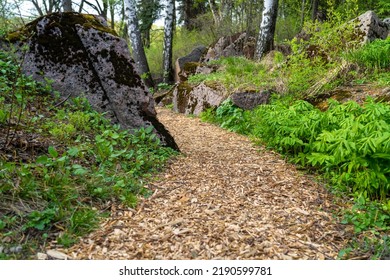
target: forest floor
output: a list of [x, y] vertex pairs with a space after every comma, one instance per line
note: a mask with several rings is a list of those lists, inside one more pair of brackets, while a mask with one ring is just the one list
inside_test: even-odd
[[68, 249], [59, 249], [73, 259], [336, 259], [339, 251], [343, 248], [351, 235], [352, 229], [339, 223], [337, 204], [323, 185], [297, 170], [293, 165], [288, 163], [277, 154], [255, 145], [246, 137], [229, 132], [211, 124], [201, 122], [199, 118], [192, 118], [177, 114], [167, 109], [158, 109], [159, 120], [168, 128], [176, 140], [183, 154], [174, 159], [160, 176], [147, 186], [153, 193], [149, 198], [141, 199], [137, 209], [122, 209], [112, 208], [111, 217], [107, 218], [99, 229], [83, 239], [76, 245]]

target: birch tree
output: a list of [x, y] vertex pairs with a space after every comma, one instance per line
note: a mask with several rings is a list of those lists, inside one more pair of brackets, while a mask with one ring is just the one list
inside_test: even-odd
[[276, 24], [278, 4], [278, 0], [264, 0], [264, 6], [262, 15], [262, 19], [260, 27], [259, 35], [258, 36], [256, 49], [255, 56], [256, 59], [260, 59], [268, 52], [273, 49], [275, 29]]
[[150, 75], [149, 67], [147, 61], [142, 42], [140, 30], [139, 30], [137, 14], [136, 9], [136, 4], [135, 0], [124, 0], [125, 8], [125, 19], [128, 28], [127, 32], [129, 37], [132, 50], [132, 54], [135, 61], [138, 72], [143, 78], [146, 85], [153, 88], [153, 81]]
[[166, 15], [164, 25], [164, 31], [163, 54], [163, 83], [170, 83], [173, 79], [172, 56], [173, 31], [174, 23], [175, 0], [167, 0]]
[[62, 4], [63, 12], [72, 12], [72, 0], [62, 0]]

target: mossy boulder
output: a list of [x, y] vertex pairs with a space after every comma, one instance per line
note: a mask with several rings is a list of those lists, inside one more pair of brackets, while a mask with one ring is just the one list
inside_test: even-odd
[[196, 47], [189, 54], [183, 57], [178, 58], [175, 63], [175, 82], [184, 81], [188, 80], [187, 79], [188, 75], [195, 73], [196, 68], [199, 64], [198, 63], [207, 50], [206, 46], [201, 45]]
[[[38, 19], [28, 24], [21, 29], [9, 34], [0, 43], [3, 48], [16, 49], [16, 53], [20, 58], [22, 69], [25, 75], [30, 75], [37, 81], [51, 80], [53, 89], [59, 92], [63, 98], [81, 96], [86, 97], [94, 109], [104, 113], [114, 123], [120, 124], [122, 128], [132, 130], [153, 125], [157, 134], [166, 145], [178, 149], [175, 141], [161, 123], [157, 121], [153, 98], [144, 84], [136, 70], [134, 62], [130, 56], [129, 50], [126, 41], [116, 36], [115, 31], [110, 30], [102, 17], [75, 13], [53, 13]], [[27, 52], [22, 46], [28, 45]]]
[[223, 85], [217, 82], [210, 84], [203, 83], [194, 86], [189, 84], [186, 82], [182, 82], [176, 86], [173, 92], [173, 108], [175, 112], [186, 114], [198, 115], [202, 112], [209, 108], [216, 108], [227, 98], [226, 91]]

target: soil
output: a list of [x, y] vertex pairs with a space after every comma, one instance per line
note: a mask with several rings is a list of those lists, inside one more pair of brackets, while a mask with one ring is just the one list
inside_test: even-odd
[[198, 118], [190, 118], [160, 107], [158, 111], [158, 118], [172, 133], [183, 154], [174, 159], [160, 176], [146, 186], [154, 193], [148, 198], [141, 199], [136, 209], [122, 209], [113, 206], [111, 216], [105, 220], [100, 229], [86, 237], [78, 244], [68, 249], [54, 248], [65, 253], [72, 259], [266, 259], [336, 259], [339, 252], [348, 240], [350, 229], [338, 223], [337, 208], [330, 193], [325, 189], [324, 185], [301, 173], [277, 154], [255, 145], [248, 138], [227, 131], [213, 125], [201, 122]]

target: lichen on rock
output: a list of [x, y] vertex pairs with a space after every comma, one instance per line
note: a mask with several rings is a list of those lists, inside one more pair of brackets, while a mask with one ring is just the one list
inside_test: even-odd
[[[82, 95], [87, 98], [93, 108], [100, 112], [105, 112], [112, 122], [120, 124], [122, 128], [131, 130], [152, 125], [163, 143], [173, 148], [178, 149], [177, 145], [169, 133], [157, 119], [152, 96], [144, 84], [137, 72], [129, 51], [126, 41], [118, 37], [114, 31], [110, 29], [101, 17], [92, 15], [86, 15], [75, 13], [54, 13], [39, 18], [20, 29], [7, 35], [0, 43], [3, 48], [16, 48], [19, 56], [23, 62], [22, 69], [25, 75], [30, 75], [37, 81], [51, 80], [53, 89], [59, 92], [64, 98], [68, 96], [76, 97]], [[24, 43], [29, 46], [26, 52], [21, 47]]]

